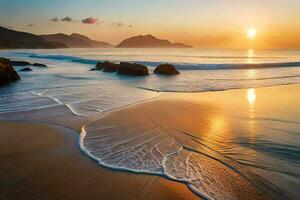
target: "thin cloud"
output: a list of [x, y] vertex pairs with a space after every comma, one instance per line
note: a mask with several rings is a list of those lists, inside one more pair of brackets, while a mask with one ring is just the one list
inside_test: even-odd
[[128, 26], [126, 27], [132, 28], [133, 26], [134, 25], [129, 24], [128, 25], [121, 22], [117, 22], [115, 23], [111, 23], [111, 26], [118, 28], [124, 27]]
[[48, 21], [53, 22], [58, 22], [59, 21], [58, 17], [53, 17], [55, 18], [52, 18]]
[[98, 22], [98, 18], [88, 17], [89, 18], [82, 19], [82, 23], [87, 24], [97, 24]]
[[110, 24], [114, 27], [115, 27], [119, 28], [124, 26], [125, 25], [121, 22], [116, 22], [118, 23], [114, 23]]
[[27, 24], [26, 27], [31, 27], [36, 26], [38, 25], [32, 24]]
[[64, 17], [66, 18], [62, 18], [61, 21], [68, 22], [72, 22], [74, 20], [70, 17]]

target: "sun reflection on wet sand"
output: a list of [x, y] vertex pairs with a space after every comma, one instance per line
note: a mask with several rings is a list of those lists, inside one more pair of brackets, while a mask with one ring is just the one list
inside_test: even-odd
[[247, 99], [249, 106], [249, 117], [250, 119], [248, 121], [248, 132], [249, 140], [252, 140], [252, 138], [255, 134], [256, 125], [255, 120], [253, 120], [255, 117], [255, 110], [254, 108], [256, 100], [256, 92], [254, 88], [252, 88], [247, 90]]
[[250, 88], [252, 89], [248, 89], [247, 92], [247, 99], [249, 104], [250, 110], [250, 111], [254, 111], [254, 106], [256, 99], [256, 93], [254, 88]]

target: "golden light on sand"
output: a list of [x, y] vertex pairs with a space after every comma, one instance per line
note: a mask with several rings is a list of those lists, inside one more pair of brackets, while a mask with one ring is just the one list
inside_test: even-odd
[[247, 34], [248, 38], [252, 39], [255, 38], [257, 32], [255, 28], [250, 28], [247, 30]]

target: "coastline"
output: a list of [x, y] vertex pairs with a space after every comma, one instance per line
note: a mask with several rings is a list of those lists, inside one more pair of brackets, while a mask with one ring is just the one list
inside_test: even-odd
[[[147, 124], [147, 119], [166, 130], [176, 133], [175, 129], [181, 128], [186, 131], [207, 132], [214, 132], [218, 135], [229, 137], [228, 131], [234, 131], [238, 128], [243, 128], [240, 119], [248, 120], [252, 122], [251, 129], [247, 129], [250, 134], [254, 134], [257, 127], [253, 121], [262, 118], [264, 114], [271, 114], [278, 118], [283, 116], [287, 120], [299, 121], [299, 116], [293, 113], [298, 107], [297, 103], [300, 97], [296, 93], [300, 87], [299, 83], [294, 85], [278, 86], [255, 89], [255, 98], [249, 89], [243, 89], [215, 92], [191, 93], [164, 93], [158, 98], [128, 106], [89, 118], [76, 116], [63, 106], [59, 106], [33, 111], [27, 111], [15, 113], [0, 114], [0, 129], [5, 130], [1, 137], [8, 137], [0, 141], [7, 141], [6, 150], [2, 151], [8, 154], [0, 156], [6, 163], [3, 167], [1, 177], [7, 178], [2, 187], [4, 193], [0, 192], [5, 197], [18, 198], [13, 195], [27, 195], [28, 199], [35, 197], [72, 199], [72, 197], [95, 199], [103, 198], [108, 199], [198, 199], [196, 195], [183, 184], [169, 180], [159, 176], [151, 175], [126, 173], [121, 171], [111, 170], [101, 167], [94, 161], [90, 159], [79, 150], [77, 134], [83, 125], [98, 127], [109, 124], [113, 125], [122, 121], [134, 121], [137, 116], [144, 118], [143, 125]], [[26, 140], [45, 141], [36, 149], [22, 147], [23, 140], [17, 140], [20, 128], [26, 133]], [[267, 104], [271, 108], [281, 105], [290, 114], [282, 115], [265, 108]], [[284, 184], [277, 183], [278, 191], [286, 191], [289, 187], [295, 190], [298, 186], [291, 186], [289, 181], [285, 180]], [[21, 188], [27, 184], [36, 183], [43, 179], [47, 179], [40, 184], [34, 185], [32, 191], [26, 191]], [[9, 167], [25, 165], [28, 170], [18, 173], [18, 169]], [[299, 193], [288, 191], [287, 196], [292, 198]], [[71, 174], [68, 177], [57, 169], [63, 169]], [[265, 178], [275, 175], [269, 172], [264, 176], [260, 173]], [[35, 176], [32, 172], [36, 170], [42, 172]], [[251, 171], [259, 173], [255, 168], [249, 167]], [[248, 198], [260, 199], [254, 194]], [[216, 127], [210, 127], [212, 122], [216, 123]], [[41, 162], [50, 163], [41, 166]], [[13, 178], [19, 184], [13, 184]], [[234, 111], [238, 105], [239, 111]], [[270, 93], [274, 96], [267, 98]], [[195, 118], [197, 122], [193, 121], [191, 117]], [[24, 164], [24, 160], [31, 161]], [[182, 140], [188, 141], [188, 137]], [[69, 127], [63, 129], [61, 126]], [[54, 160], [47, 159], [48, 156]], [[64, 161], [59, 163], [54, 161]], [[118, 188], [118, 193], [114, 191]], [[54, 186], [61, 185], [61, 187]]]
[[[77, 134], [74, 130], [58, 126], [48, 125], [36, 123], [22, 122], [1, 121], [0, 125], [0, 129], [6, 131], [1, 134], [1, 164], [0, 176], [2, 181], [0, 189], [0, 198], [5, 199], [104, 199], [173, 199], [177, 198], [184, 199], [198, 199], [195, 195], [179, 183], [171, 182], [159, 177], [153, 176], [130, 174], [109, 170], [101, 167], [80, 152], [78, 145]], [[20, 133], [20, 129], [25, 130]]]

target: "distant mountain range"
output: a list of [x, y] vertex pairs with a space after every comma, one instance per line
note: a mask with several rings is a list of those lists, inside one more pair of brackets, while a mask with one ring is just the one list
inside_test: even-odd
[[192, 46], [187, 45], [180, 43], [171, 43], [170, 41], [162, 39], [159, 39], [153, 36], [153, 35], [147, 34], [149, 35], [142, 35], [136, 36], [126, 39], [116, 46], [118, 48], [192, 48]]
[[[29, 33], [17, 31], [5, 28], [0, 26], [0, 49], [18, 49], [22, 48], [27, 49], [37, 49], [60, 48], [90, 48], [94, 47], [103, 48], [109, 48], [114, 46], [108, 43], [93, 40], [83, 35], [75, 33], [68, 35], [60, 33], [56, 34], [40, 35], [40, 36]], [[147, 35], [141, 35], [133, 37], [126, 39], [116, 46], [118, 48], [191, 48], [193, 47], [180, 43], [172, 43], [167, 40], [159, 39], [149, 34]]]
[[110, 44], [105, 42], [96, 41], [89, 38], [83, 35], [82, 35], [75, 33], [68, 35], [60, 33], [58, 34], [40, 35], [43, 38], [47, 41], [50, 42], [55, 42], [64, 44], [69, 48], [93, 48], [91, 47], [106, 48], [112, 47], [114, 46]]
[[67, 47], [63, 44], [54, 42], [49, 42], [42, 38], [42, 37], [32, 34], [24, 32], [21, 32], [5, 28], [0, 26], [0, 48], [9, 49], [18, 49], [22, 48], [27, 49], [36, 49], [40, 48], [44, 49], [53, 48], [62, 48]]

